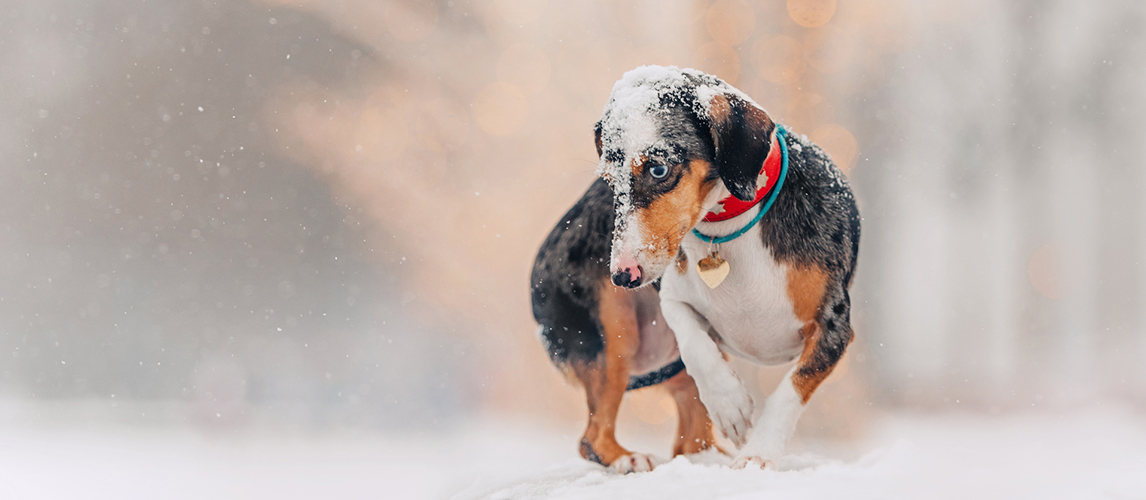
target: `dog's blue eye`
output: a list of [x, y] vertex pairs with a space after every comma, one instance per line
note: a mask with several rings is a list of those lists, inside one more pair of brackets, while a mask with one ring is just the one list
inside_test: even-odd
[[668, 168], [662, 165], [657, 165], [648, 170], [653, 177], [658, 179], [663, 178], [668, 174]]

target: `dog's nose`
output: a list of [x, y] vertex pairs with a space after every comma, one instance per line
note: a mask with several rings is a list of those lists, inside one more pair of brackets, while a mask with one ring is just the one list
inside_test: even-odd
[[634, 267], [628, 267], [620, 270], [612, 275], [612, 283], [618, 287], [633, 288], [639, 287], [641, 283], [642, 271], [641, 267], [639, 265]]

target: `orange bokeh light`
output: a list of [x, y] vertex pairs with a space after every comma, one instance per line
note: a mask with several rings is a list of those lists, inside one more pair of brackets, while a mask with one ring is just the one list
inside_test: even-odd
[[388, 160], [396, 158], [404, 151], [408, 138], [408, 129], [401, 115], [390, 109], [368, 108], [360, 115], [355, 132], [355, 150], [369, 160], [378, 161]]
[[550, 79], [551, 67], [550, 62], [544, 51], [530, 44], [517, 44], [507, 48], [499, 58], [496, 70], [499, 80], [514, 85], [527, 94], [534, 95], [544, 90]]
[[755, 14], [751, 5], [742, 0], [718, 0], [708, 10], [706, 16], [706, 26], [711, 37], [718, 42], [731, 46], [737, 45], [749, 39], [755, 29]]
[[834, 14], [836, 9], [836, 0], [787, 0], [787, 6], [788, 12], [793, 21], [801, 26], [809, 28], [815, 28], [823, 25], [829, 22]]
[[503, 82], [494, 82], [484, 87], [474, 98], [472, 108], [475, 121], [482, 130], [491, 135], [500, 136], [507, 136], [519, 130], [524, 123], [529, 107], [528, 101], [524, 93], [514, 85]]
[[777, 36], [769, 38], [761, 38], [754, 45], [752, 49], [752, 58], [759, 76], [764, 79], [779, 84], [789, 84], [797, 82], [805, 69], [806, 63], [802, 45], [795, 39], [785, 36]]
[[716, 75], [730, 84], [735, 85], [739, 79], [741, 68], [740, 59], [735, 50], [724, 44], [717, 42], [709, 42], [699, 47], [696, 52], [694, 67], [705, 72]]
[[654, 425], [662, 424], [675, 417], [677, 412], [674, 400], [666, 391], [658, 389], [644, 389], [629, 393], [629, 408], [636, 417], [643, 422]]
[[466, 142], [469, 132], [469, 119], [467, 111], [461, 105], [446, 98], [437, 98], [426, 102], [421, 107], [414, 127], [417, 137], [428, 149], [436, 151], [451, 151], [460, 147]]

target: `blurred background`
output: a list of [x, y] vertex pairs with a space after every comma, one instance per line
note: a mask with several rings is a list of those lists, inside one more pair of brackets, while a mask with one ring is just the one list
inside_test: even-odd
[[[531, 261], [543, 237], [594, 178], [593, 127], [616, 79], [644, 63], [694, 67], [717, 75], [751, 95], [777, 120], [823, 146], [850, 177], [864, 217], [860, 264], [853, 292], [857, 343], [809, 407], [796, 442], [859, 440], [874, 417], [898, 411], [1053, 411], [1115, 403], [1140, 411], [1146, 402], [1146, 140], [1146, 4], [1135, 0], [846, 0], [404, 1], [344, 0], [3, 0], [0, 8], [0, 424], [190, 429], [208, 435], [235, 435], [266, 428], [306, 434], [336, 430], [443, 433], [476, 420], [533, 421], [562, 428], [570, 458], [585, 417], [582, 392], [564, 383], [535, 338], [527, 290]], [[650, 389], [627, 396], [621, 433], [657, 432], [666, 451], [675, 411], [666, 395]], [[785, 369], [738, 365], [757, 397], [770, 391]]]

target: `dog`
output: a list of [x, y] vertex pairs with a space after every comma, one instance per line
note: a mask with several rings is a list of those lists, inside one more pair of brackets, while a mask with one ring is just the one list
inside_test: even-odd
[[[672, 388], [680, 406], [682, 431], [673, 452], [684, 451], [690, 437], [698, 441], [689, 450], [714, 446], [710, 434], [684, 434], [685, 421], [714, 425], [739, 448], [732, 466], [766, 466], [780, 457], [810, 396], [835, 367], [853, 338], [848, 290], [854, 273], [860, 234], [860, 215], [846, 178], [819, 147], [781, 127], [748, 96], [716, 77], [686, 68], [644, 66], [626, 73], [616, 85], [594, 130], [600, 180], [596, 181], [544, 242], [533, 270], [533, 312], [552, 359], [585, 384], [591, 420], [582, 441], [582, 455], [624, 472], [654, 467], [653, 459], [616, 447], [611, 425], [627, 378], [678, 354], [686, 369]], [[768, 399], [753, 428], [753, 401], [727, 361], [729, 353], [766, 366], [797, 361]], [[670, 349], [666, 338], [670, 331], [675, 342]]]

